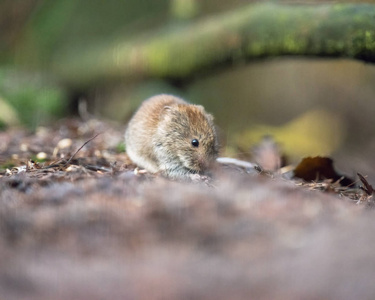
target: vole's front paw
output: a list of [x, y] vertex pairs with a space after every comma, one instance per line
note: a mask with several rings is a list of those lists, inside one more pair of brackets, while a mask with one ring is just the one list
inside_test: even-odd
[[212, 178], [208, 176], [204, 175], [196, 174], [190, 174], [189, 177], [192, 182], [199, 183], [203, 183], [207, 185], [211, 186], [211, 184]]
[[202, 180], [202, 176], [198, 174], [189, 174], [189, 178], [193, 181], [196, 182], [200, 182]]

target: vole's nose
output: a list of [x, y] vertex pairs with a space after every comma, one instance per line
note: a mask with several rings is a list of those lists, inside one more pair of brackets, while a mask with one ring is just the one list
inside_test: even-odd
[[198, 159], [198, 165], [200, 169], [200, 170], [204, 170], [208, 168], [208, 161], [205, 157], [201, 157], [201, 155]]

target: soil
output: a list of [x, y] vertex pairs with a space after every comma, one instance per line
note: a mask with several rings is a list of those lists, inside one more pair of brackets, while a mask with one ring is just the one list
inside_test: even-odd
[[0, 134], [0, 299], [287, 299], [372, 299], [375, 294], [375, 262], [374, 258], [375, 240], [372, 230], [375, 226], [371, 185], [363, 181], [349, 187], [342, 187], [330, 180], [308, 181], [289, 179], [272, 172], [250, 172], [240, 167], [222, 166], [216, 170], [211, 179], [192, 182], [177, 182], [135, 170], [122, 148], [123, 127], [98, 121], [62, 120], [50, 128], [39, 128], [34, 134], [22, 129], [8, 129]]

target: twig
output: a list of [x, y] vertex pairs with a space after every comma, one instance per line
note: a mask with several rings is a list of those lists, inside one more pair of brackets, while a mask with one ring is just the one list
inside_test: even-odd
[[71, 161], [74, 157], [83, 147], [94, 139], [99, 135], [103, 133], [101, 132], [100, 132], [93, 137], [88, 140], [73, 154], [64, 165], [65, 166], [69, 164], [70, 164]]
[[236, 159], [227, 157], [220, 157], [216, 159], [217, 162], [221, 164], [230, 164], [247, 169], [255, 169], [256, 165], [249, 162]]
[[371, 186], [362, 174], [358, 173], [357, 174], [359, 177], [361, 181], [364, 185], [364, 187], [360, 186], [360, 190], [361, 189], [366, 192], [367, 195], [371, 196], [373, 194], [374, 190], [372, 186], [372, 184]]

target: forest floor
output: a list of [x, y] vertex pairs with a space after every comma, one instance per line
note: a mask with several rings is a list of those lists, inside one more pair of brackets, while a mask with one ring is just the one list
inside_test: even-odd
[[371, 299], [375, 293], [374, 277], [375, 221], [372, 185], [363, 177], [343, 186], [344, 178], [334, 172], [331, 180], [317, 175], [316, 180], [305, 180], [282, 176], [277, 172], [251, 171], [232, 165], [223, 165], [214, 172], [212, 181], [178, 182], [136, 171], [122, 149], [123, 127], [94, 120], [83, 122], [75, 120], [62, 120], [50, 128], [40, 128], [33, 134], [21, 129], [9, 129], [0, 133], [0, 299], [266, 299]]

